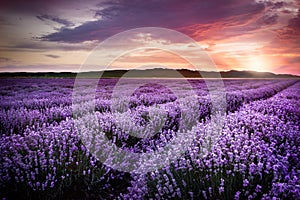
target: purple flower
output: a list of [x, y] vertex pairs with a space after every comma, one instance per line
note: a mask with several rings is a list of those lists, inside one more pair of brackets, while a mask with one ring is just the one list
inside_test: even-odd
[[219, 193], [223, 193], [224, 191], [224, 187], [219, 187]]
[[237, 191], [234, 197], [234, 200], [239, 200], [240, 198], [240, 196], [241, 192], [239, 191]]
[[247, 187], [249, 185], [249, 181], [246, 179], [244, 179], [243, 182], [243, 187]]

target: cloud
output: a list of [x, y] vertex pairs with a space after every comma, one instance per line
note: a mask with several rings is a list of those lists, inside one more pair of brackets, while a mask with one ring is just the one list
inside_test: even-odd
[[210, 46], [212, 46], [216, 43], [223, 40], [228, 40], [232, 38], [236, 38], [242, 35], [251, 34], [251, 31], [255, 31], [261, 27], [257, 23], [257, 19], [262, 15], [259, 13], [257, 14], [247, 14], [235, 16], [228, 17], [216, 22], [201, 24], [195, 24], [188, 26], [179, 28], [178, 30], [188, 35], [194, 39], [200, 41], [209, 40]]
[[299, 45], [300, 39], [300, 8], [298, 11], [298, 15], [294, 18], [292, 18], [289, 22], [288, 26], [287, 26], [282, 30], [278, 30], [279, 36], [280, 37], [283, 39], [292, 40], [297, 40], [297, 41]]
[[300, 63], [300, 54], [299, 56], [291, 58], [290, 61], [290, 63]]
[[40, 15], [36, 16], [39, 20], [43, 21], [48, 20], [53, 21], [53, 22], [61, 24], [68, 27], [73, 26], [75, 25], [71, 22], [65, 19], [62, 19], [54, 16], [43, 14], [45, 15]]
[[87, 22], [75, 28], [62, 27], [59, 31], [41, 37], [42, 40], [51, 41], [57, 41], [61, 42], [74, 43], [92, 40], [102, 40], [119, 32], [130, 29], [140, 27], [147, 27], [152, 26], [169, 28], [177, 30], [182, 27], [190, 26], [196, 24], [202, 24], [211, 23], [230, 17], [245, 15], [254, 15], [264, 10], [264, 5], [259, 3], [255, 3], [249, 0], [218, 0], [214, 1], [208, 0], [199, 1], [195, 0], [188, 1], [170, 0], [160, 1], [160, 2], [153, 0], [140, 2], [124, 0], [117, 1], [112, 1], [100, 4], [101, 8], [96, 11], [96, 16], [101, 16], [99, 20]]
[[[38, 64], [36, 65], [10, 65], [0, 66], [0, 72], [71, 72], [78, 71], [78, 70], [80, 67], [80, 65], [54, 65], [56, 64], [50, 65], [44, 65]], [[75, 69], [77, 70], [74, 70]]]
[[36, 13], [43, 12], [47, 12], [53, 9], [55, 7], [68, 5], [66, 4], [70, 3], [70, 2], [66, 0], [65, 1], [57, 0], [49, 0], [45, 1], [35, 0], [28, 1], [18, 0], [4, 0], [0, 1], [0, 10], [4, 10], [9, 11], [21, 13], [29, 13], [38, 12]]
[[31, 42], [27, 42], [2, 46], [0, 48], [1, 51], [14, 52], [24, 52], [22, 51], [31, 52], [45, 52], [53, 50], [76, 51], [81, 50], [90, 51], [94, 48], [96, 47], [97, 43], [92, 41], [88, 42], [78, 43], [63, 43], [47, 42], [33, 41], [29, 41]]
[[277, 14], [265, 14], [267, 15], [263, 15], [260, 19], [258, 19], [257, 23], [261, 25], [272, 25], [276, 24], [279, 17]]
[[52, 58], [56, 59], [61, 57], [57, 55], [56, 55], [48, 54], [44, 56]]
[[[276, 35], [276, 37], [271, 44], [266, 47], [265, 46], [265, 51], [268, 52], [282, 54], [300, 54], [300, 9], [297, 9], [297, 12], [290, 16], [294, 16], [290, 19], [289, 19], [287, 24], [278, 28], [273, 31]], [[298, 6], [300, 6], [300, 2], [299, 1]]]
[[5, 24], [6, 22], [5, 18], [2, 16], [0, 16], [0, 24]]
[[[0, 27], [3, 26], [7, 26], [8, 25], [9, 26], [14, 24], [14, 23], [9, 21], [5, 16], [0, 16]], [[21, 19], [20, 17], [19, 20]]]
[[4, 57], [0, 57], [0, 63], [3, 62], [8, 62], [12, 61], [12, 59]]

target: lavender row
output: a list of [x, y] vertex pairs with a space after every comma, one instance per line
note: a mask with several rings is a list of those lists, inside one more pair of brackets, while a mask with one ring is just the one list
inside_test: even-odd
[[[132, 177], [137, 179], [123, 196], [133, 198], [143, 197], [152, 198], [190, 198], [195, 197], [210, 198], [266, 198], [297, 198], [299, 194], [299, 142], [299, 83], [291, 86], [295, 81], [281, 81], [275, 84], [263, 85], [253, 91], [250, 85], [247, 89], [229, 94], [229, 106], [236, 113], [229, 113], [223, 134], [211, 151], [203, 156], [203, 152], [208, 150], [203, 147], [209, 113], [210, 102], [201, 90], [200, 102], [203, 106], [201, 113], [208, 112], [204, 116], [207, 120], [198, 122], [187, 132], [187, 136], [196, 133], [197, 137], [194, 144], [183, 158], [166, 169], [149, 174], [145, 177]], [[26, 91], [26, 93], [12, 92], [11, 98], [21, 99], [26, 98], [33, 103], [24, 104], [29, 108], [22, 107], [22, 103], [10, 102], [16, 108], [8, 108], [9, 103], [3, 106], [4, 110], [1, 120], [2, 130], [7, 132], [0, 137], [1, 163], [1, 191], [1, 195], [9, 195], [8, 193], [17, 190], [24, 195], [29, 189], [42, 196], [43, 192], [56, 193], [59, 197], [61, 192], [67, 190], [79, 180], [83, 180], [75, 186], [88, 183], [83, 193], [88, 193], [94, 190], [102, 197], [112, 197], [106, 192], [114, 189], [113, 181], [125, 180], [126, 174], [118, 173], [96, 161], [81, 142], [73, 120], [69, 118], [71, 113], [69, 102], [70, 89], [60, 88], [53, 84], [48, 87], [57, 87], [57, 90], [66, 92], [60, 97], [49, 91], [32, 92]], [[191, 124], [199, 115], [192, 105], [196, 103], [183, 96], [188, 93], [176, 82], [172, 83], [182, 91], [182, 97], [174, 99], [172, 92], [160, 86], [153, 84], [143, 87], [130, 97], [131, 102], [137, 102], [118, 117], [110, 113], [110, 93], [115, 82], [107, 82], [105, 88], [100, 91], [98, 103], [105, 105], [106, 109], [96, 111], [93, 115], [78, 119], [84, 124], [89, 123], [95, 117], [108, 138], [120, 147], [132, 152], [153, 151], [161, 148], [175, 137], [182, 119]], [[165, 123], [153, 125], [162, 128], [161, 133], [151, 138], [140, 140], [129, 136], [128, 131], [137, 132], [150, 123], [149, 116], [153, 107], [159, 116], [163, 110], [168, 116], [152, 121]], [[181, 109], [189, 111], [185, 119], [180, 118]], [[133, 119], [132, 125], [124, 121], [125, 117]], [[47, 88], [46, 84], [41, 84], [39, 90]], [[178, 101], [183, 101], [185, 106], [180, 108]], [[25, 80], [26, 89], [32, 82]], [[266, 99], [247, 104], [245, 103], [260, 99]], [[40, 104], [46, 95], [45, 104]], [[165, 91], [166, 95], [161, 95], [160, 90]], [[67, 104], [52, 104], [52, 102], [59, 102]], [[55, 121], [55, 112], [59, 117]], [[237, 191], [230, 188], [242, 188]], [[14, 130], [18, 125], [22, 128]]]
[[[195, 130], [198, 138], [187, 154], [176, 162], [165, 168], [148, 174], [145, 176], [135, 176], [128, 194], [124, 194], [123, 197], [166, 199], [176, 198], [187, 199], [283, 199], [298, 199], [300, 196], [300, 135], [299, 120], [285, 114], [291, 112], [299, 115], [299, 94], [300, 82], [286, 89], [269, 99], [257, 101], [243, 106], [236, 113], [230, 113], [227, 117], [226, 123], [221, 135], [209, 153], [205, 154], [204, 142], [206, 125], [200, 123]], [[275, 106], [270, 109], [270, 103], [277, 101]], [[297, 104], [293, 107], [285, 105], [292, 105], [293, 103]]]
[[[114, 192], [115, 184], [111, 181], [122, 181], [125, 177], [124, 173], [118, 172], [101, 164], [95, 157], [93, 157], [82, 143], [80, 138], [75, 130], [73, 121], [68, 119], [59, 123], [55, 123], [48, 126], [43, 126], [35, 131], [27, 129], [23, 135], [19, 135], [1, 136], [0, 141], [0, 196], [14, 199], [14, 198], [22, 196], [26, 199], [46, 199], [85, 198], [112, 198], [111, 196]], [[70, 190], [73, 191], [76, 186], [76, 192], [72, 193], [67, 192]], [[84, 196], [89, 192], [95, 196]]]
[[[10, 91], [11, 95], [1, 96], [0, 129], [0, 134], [22, 133], [27, 126], [38, 126], [44, 123], [58, 122], [72, 116], [71, 100], [72, 90], [72, 80], [65, 81], [59, 80], [46, 80], [52, 84], [47, 85], [46, 83], [42, 82], [31, 87], [37, 87], [38, 91], [29, 92], [28, 89], [24, 91], [18, 89], [28, 88], [30, 82], [27, 80], [23, 84], [15, 88], [16, 91]], [[162, 84], [149, 84], [138, 89], [129, 97], [124, 97], [129, 100], [129, 109], [143, 105], [148, 107], [154, 104], [162, 104], [176, 101], [177, 97], [168, 88], [162, 87]], [[267, 98], [291, 84], [291, 81], [281, 81], [270, 86], [268, 81], [268, 85], [262, 85], [257, 89], [247, 89], [236, 92], [231, 92], [227, 94], [227, 111], [234, 111], [245, 102], [256, 100], [263, 98]], [[97, 91], [95, 108], [96, 111], [105, 112], [111, 111], [111, 95], [114, 83], [110, 80], [106, 80], [99, 83], [105, 88]], [[199, 118], [204, 118], [210, 114], [211, 107], [211, 103], [203, 82], [200, 82], [201, 88], [195, 91], [199, 95]], [[184, 88], [180, 88], [180, 84], [174, 82], [174, 87], [179, 89], [183, 97], [187, 94]], [[65, 85], [64, 87], [58, 87], [58, 83], [54, 84], [55, 81]], [[117, 98], [117, 101], [123, 102], [127, 99]], [[101, 97], [97, 94], [101, 92]], [[195, 80], [192, 84], [196, 84]], [[232, 86], [235, 84], [229, 84]]]

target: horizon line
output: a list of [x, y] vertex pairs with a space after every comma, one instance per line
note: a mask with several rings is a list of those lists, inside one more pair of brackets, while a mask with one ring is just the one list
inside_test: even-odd
[[241, 72], [258, 73], [262, 74], [263, 73], [267, 73], [275, 75], [286, 75], [300, 77], [300, 74], [281, 74], [268, 71], [264, 71], [246, 70], [238, 70], [234, 69], [221, 71], [204, 71], [206, 70], [201, 71], [197, 70], [182, 68], [177, 68], [173, 69], [169, 68], [151, 68], [149, 69], [111, 69], [95, 71], [25, 71], [14, 71], [0, 72], [0, 74], [4, 74], [6, 73], [10, 74], [15, 73], [53, 73], [55, 74], [64, 73], [78, 74], [79, 73], [92, 73], [101, 72], [106, 73], [104, 72], [123, 71], [138, 71], [157, 70], [174, 70], [178, 71], [180, 70], [184, 70], [192, 72], [196, 72], [213, 73], [232, 72]]

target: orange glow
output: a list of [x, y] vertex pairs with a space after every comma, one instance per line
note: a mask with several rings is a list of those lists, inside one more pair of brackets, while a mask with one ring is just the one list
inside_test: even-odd
[[138, 68], [144, 65], [150, 65], [153, 67], [164, 67], [168, 68], [170, 66], [175, 69], [186, 68], [191, 68], [190, 63], [181, 57], [170, 52], [165, 51], [157, 49], [152, 49], [148, 50], [137, 50], [124, 55], [116, 60], [110, 65], [110, 69], [131, 69]]

